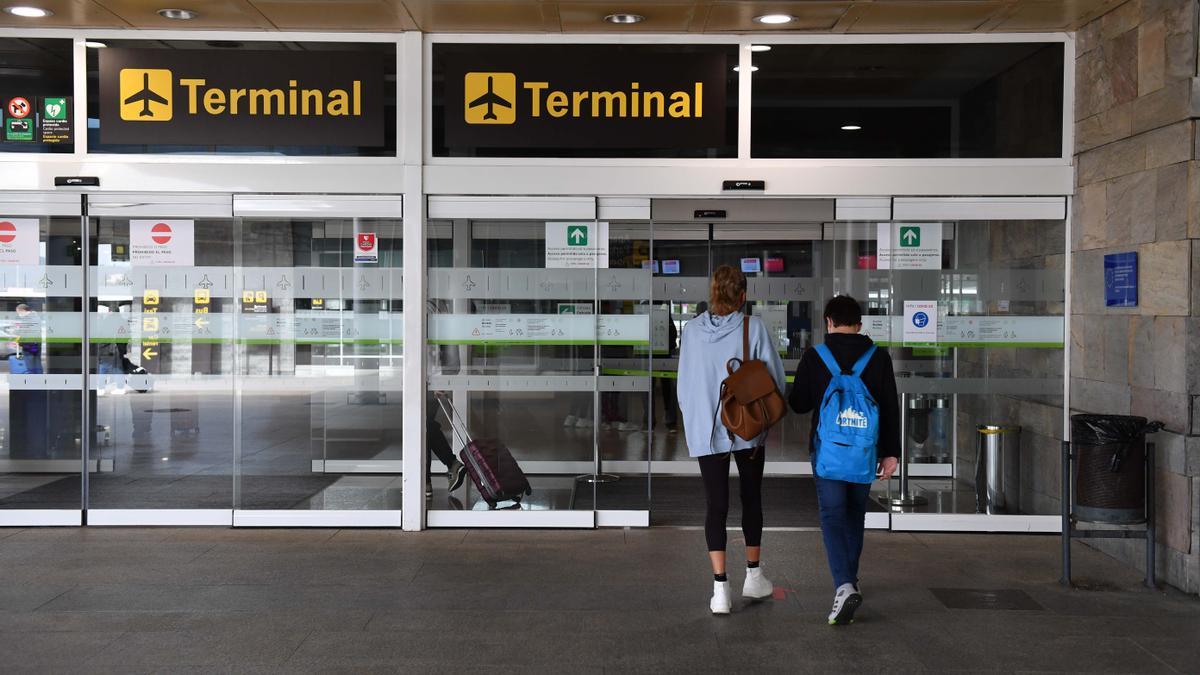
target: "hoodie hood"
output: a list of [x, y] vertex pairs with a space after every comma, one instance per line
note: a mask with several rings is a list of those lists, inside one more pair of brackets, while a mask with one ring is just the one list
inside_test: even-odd
[[742, 312], [734, 312], [723, 316], [711, 314], [707, 311], [693, 319], [700, 329], [699, 335], [704, 342], [710, 343], [719, 341], [726, 336], [741, 329], [744, 316]]

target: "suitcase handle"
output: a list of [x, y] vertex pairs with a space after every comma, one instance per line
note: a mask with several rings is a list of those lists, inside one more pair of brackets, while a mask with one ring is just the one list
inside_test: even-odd
[[434, 395], [443, 413], [446, 417], [450, 424], [451, 429], [457, 441], [464, 447], [473, 441], [468, 431], [465, 422], [461, 417], [450, 399], [440, 392], [436, 392]]

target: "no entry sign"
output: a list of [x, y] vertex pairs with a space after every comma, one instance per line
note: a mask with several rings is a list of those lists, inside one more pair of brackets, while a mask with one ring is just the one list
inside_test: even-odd
[[130, 220], [130, 261], [132, 265], [153, 266], [194, 266], [194, 220]]
[[0, 264], [15, 265], [26, 265], [35, 266], [39, 264], [39, 227], [38, 220], [34, 218], [8, 218], [0, 215]]

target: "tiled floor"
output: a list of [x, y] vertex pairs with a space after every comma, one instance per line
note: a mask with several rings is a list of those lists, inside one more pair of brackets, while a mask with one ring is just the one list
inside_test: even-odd
[[[776, 599], [750, 604], [737, 601], [733, 615], [716, 619], [706, 610], [710, 585], [701, 532], [675, 529], [575, 531], [432, 531], [420, 533], [368, 530], [90, 529], [0, 529], [0, 672], [207, 672], [588, 671], [728, 672], [753, 668], [794, 672], [961, 671], [1195, 672], [1200, 660], [1200, 599], [1139, 588], [1136, 573], [1087, 548], [1076, 546], [1076, 578], [1107, 590], [1068, 590], [1057, 585], [1059, 541], [1056, 537], [869, 533], [862, 585], [867, 600], [855, 625], [837, 629], [823, 625], [831, 593], [818, 532], [768, 532], [764, 567], [777, 584]], [[1038, 609], [949, 609], [946, 589], [1022, 592]], [[731, 559], [741, 558], [740, 535], [731, 530]], [[743, 574], [735, 567], [730, 576], [739, 585]]]

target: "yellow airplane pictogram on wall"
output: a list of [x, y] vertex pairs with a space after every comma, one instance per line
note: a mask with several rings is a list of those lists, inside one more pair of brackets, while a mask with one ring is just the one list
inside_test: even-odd
[[516, 99], [516, 73], [488, 72], [472, 72], [465, 75], [464, 86], [465, 118], [466, 124], [483, 124], [504, 125], [516, 123], [515, 103]]
[[119, 74], [120, 118], [126, 121], [150, 121], [159, 122], [170, 121], [173, 115], [172, 98], [173, 82], [172, 71], [164, 69], [122, 69]]

